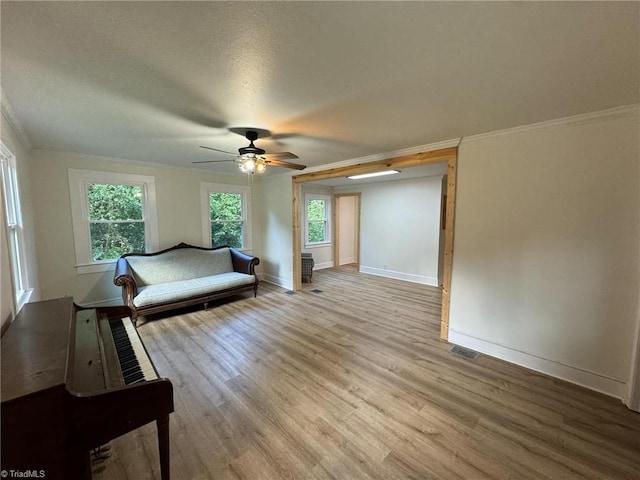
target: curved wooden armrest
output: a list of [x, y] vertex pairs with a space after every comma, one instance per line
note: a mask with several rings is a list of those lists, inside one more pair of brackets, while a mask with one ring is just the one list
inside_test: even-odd
[[236, 272], [248, 274], [255, 275], [255, 266], [259, 265], [260, 261], [258, 257], [247, 255], [233, 248], [229, 248], [231, 254], [232, 262], [233, 267]]
[[117, 260], [114, 278], [114, 284], [123, 287], [123, 298], [127, 305], [131, 305], [135, 296], [137, 295], [137, 285], [131, 269], [126, 259], [126, 258], [121, 257]]

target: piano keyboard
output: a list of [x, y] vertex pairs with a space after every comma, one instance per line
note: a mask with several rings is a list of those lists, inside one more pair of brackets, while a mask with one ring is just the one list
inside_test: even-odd
[[130, 319], [128, 318], [111, 321], [111, 329], [118, 358], [125, 385], [129, 385], [142, 381], [153, 380], [158, 378], [154, 367], [146, 352], [137, 332]]
[[169, 414], [174, 411], [172, 383], [167, 379], [159, 378], [141, 338], [130, 320], [131, 310], [124, 306], [85, 308], [75, 305], [71, 296], [58, 299], [28, 303], [22, 308], [1, 339], [0, 406], [0, 436], [2, 469], [45, 471], [47, 478], [82, 480], [91, 480], [91, 450], [152, 422], [157, 424], [161, 480], [170, 480], [169, 444]]

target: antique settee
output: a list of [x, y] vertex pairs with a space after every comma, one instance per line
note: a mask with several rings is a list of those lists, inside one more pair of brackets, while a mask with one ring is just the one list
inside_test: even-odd
[[209, 301], [252, 290], [256, 296], [259, 281], [254, 270], [260, 262], [259, 258], [247, 255], [231, 247], [204, 248], [181, 243], [173, 247], [154, 253], [130, 253], [122, 256], [117, 260], [114, 283], [121, 287], [124, 303], [131, 308], [134, 324], [139, 316], [202, 303], [206, 309]]

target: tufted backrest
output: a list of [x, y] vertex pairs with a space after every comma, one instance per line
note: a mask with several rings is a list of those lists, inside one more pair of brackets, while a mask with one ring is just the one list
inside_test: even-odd
[[146, 256], [128, 255], [126, 259], [134, 274], [135, 279], [138, 286], [145, 286], [197, 278], [234, 271], [229, 248], [224, 248], [213, 250], [202, 250], [194, 248], [182, 248], [165, 252], [157, 255]]

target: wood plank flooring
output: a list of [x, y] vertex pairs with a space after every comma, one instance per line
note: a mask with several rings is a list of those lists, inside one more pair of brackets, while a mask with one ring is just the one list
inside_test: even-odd
[[[304, 284], [304, 291], [291, 295], [279, 288], [263, 283], [257, 298], [244, 297], [219, 303], [208, 311], [194, 310], [153, 317], [138, 329], [160, 373], [173, 381], [176, 411], [171, 417], [171, 466], [173, 479], [466, 479], [640, 479], [640, 415], [628, 410], [618, 400], [482, 355], [474, 362], [449, 354], [450, 344], [439, 340], [440, 289], [358, 273], [353, 268], [314, 271], [313, 284]], [[93, 477], [99, 480], [160, 479], [154, 423], [113, 441], [112, 456]]]

